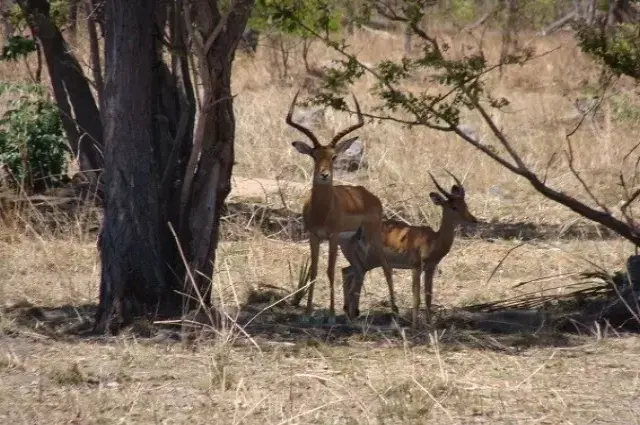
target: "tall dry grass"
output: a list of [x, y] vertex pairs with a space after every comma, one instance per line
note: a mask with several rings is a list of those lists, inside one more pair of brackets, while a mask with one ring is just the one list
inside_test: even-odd
[[[369, 123], [359, 132], [366, 146], [370, 168], [350, 179], [367, 186], [381, 197], [389, 210], [400, 209], [411, 211], [410, 221], [433, 220], [433, 208], [427, 201], [427, 194], [431, 187], [426, 171], [446, 176], [439, 171], [446, 167], [464, 177], [471, 202], [479, 214], [488, 219], [564, 223], [577, 219], [574, 214], [536, 194], [523, 179], [518, 179], [487, 157], [450, 134], [417, 127], [409, 130], [397, 123]], [[596, 87], [600, 69], [593, 61], [583, 55], [569, 34], [543, 38], [521, 36], [521, 43], [534, 47], [540, 56], [525, 66], [507, 68], [501, 77], [497, 72], [488, 78], [488, 88], [494, 95], [506, 97], [511, 103], [505, 110], [493, 113], [494, 119], [533, 170], [542, 173], [553, 155], [548, 181], [553, 187], [590, 202], [579, 183], [568, 170], [564, 153], [567, 149], [565, 137], [578, 120], [568, 118], [576, 112], [572, 105], [575, 99], [586, 96]], [[307, 158], [296, 153], [289, 142], [302, 136], [286, 125], [283, 118], [293, 95], [300, 86], [303, 73], [301, 65], [294, 66], [293, 79], [285, 82], [275, 81], [270, 69], [269, 53], [263, 50], [254, 61], [241, 56], [235, 64], [233, 88], [238, 95], [236, 105], [238, 128], [236, 174], [250, 177], [275, 178], [285, 173], [307, 182], [310, 164]], [[636, 143], [634, 135], [638, 119], [619, 119], [609, 112], [594, 131], [587, 125], [571, 138], [576, 152], [575, 166], [594, 187], [594, 192], [613, 208], [621, 199], [621, 193], [616, 184], [623, 157]], [[401, 56], [401, 36], [381, 37], [361, 31], [350, 42], [351, 48], [364, 62], [372, 63]], [[328, 110], [326, 126], [314, 129], [324, 138], [347, 124], [350, 117]], [[450, 54], [458, 56], [465, 46], [479, 43], [470, 36], [454, 36], [444, 32], [438, 38], [452, 46]], [[364, 109], [370, 109], [378, 103], [367, 90], [374, 83], [370, 77], [352, 87]], [[490, 61], [497, 61], [500, 50], [499, 34], [485, 34], [481, 45]], [[486, 143], [493, 143], [490, 133], [476, 115], [465, 113], [464, 122], [472, 126]], [[338, 57], [317, 44], [312, 55], [315, 63], [322, 64]], [[625, 90], [625, 81], [619, 83], [619, 96], [628, 108], [634, 109], [633, 98]], [[415, 81], [408, 86], [408, 90], [419, 90], [426, 81]]]
[[[380, 197], [389, 214], [397, 214], [410, 222], [437, 225], [440, 211], [428, 201], [428, 192], [433, 189], [427, 172], [432, 171], [446, 185], [450, 184], [442, 170], [446, 168], [463, 178], [469, 204], [474, 214], [489, 222], [548, 224], [566, 228], [582, 220], [569, 210], [538, 195], [528, 184], [451, 134], [417, 127], [411, 129], [389, 122], [371, 122], [358, 132], [365, 143], [369, 167], [342, 179], [346, 182], [364, 184]], [[590, 202], [579, 183], [568, 170], [563, 153], [566, 149], [565, 135], [577, 121], [566, 118], [574, 113], [572, 100], [586, 96], [596, 87], [600, 69], [591, 59], [582, 54], [570, 33], [559, 33], [549, 38], [520, 33], [519, 44], [534, 47], [539, 56], [525, 66], [505, 68], [503, 74], [493, 73], [487, 80], [488, 89], [495, 95], [505, 96], [512, 103], [505, 110], [493, 112], [494, 119], [533, 170], [542, 173], [552, 157], [548, 180], [551, 186]], [[254, 59], [239, 52], [234, 65], [233, 82], [237, 128], [235, 175], [247, 178], [294, 180], [309, 187], [310, 160], [292, 149], [290, 142], [302, 136], [285, 124], [284, 117], [294, 94], [307, 78], [300, 60], [293, 62], [289, 80], [281, 80], [273, 63], [273, 49], [265, 42]], [[622, 158], [634, 145], [638, 122], [608, 108], [594, 129], [586, 125], [571, 138], [577, 155], [575, 165], [605, 204], [615, 209], [623, 197], [617, 181]], [[293, 286], [290, 268], [296, 269], [307, 253], [305, 246], [262, 240], [255, 232], [242, 235], [247, 242], [222, 244], [218, 267], [226, 272], [215, 278], [247, 284], [248, 289], [267, 282]], [[383, 35], [360, 31], [350, 41], [351, 50], [358, 53], [362, 61], [372, 64], [384, 59], [402, 57], [402, 34]], [[494, 32], [463, 34], [441, 29], [435, 33], [439, 41], [450, 46], [449, 55], [461, 55], [468, 47], [481, 45], [488, 61], [497, 61], [500, 53], [500, 34]], [[62, 234], [38, 236], [44, 245], [52, 236], [93, 251], [95, 234], [76, 224]], [[327, 109], [325, 125], [314, 128], [319, 136], [327, 138], [354, 118]], [[269, 196], [268, 201], [277, 206], [284, 200], [287, 207], [299, 210], [304, 192], [296, 189], [284, 189], [282, 193]], [[374, 81], [367, 77], [352, 88], [364, 109], [372, 108], [377, 102], [367, 90]], [[0, 78], [28, 81], [25, 64], [3, 64], [0, 68]], [[316, 42], [311, 52], [312, 65], [319, 66], [340, 56]], [[617, 83], [615, 95], [618, 103], [631, 111], [636, 106], [624, 80]], [[463, 121], [474, 128], [487, 144], [492, 142], [490, 134], [476, 115], [465, 113]], [[83, 42], [73, 47], [83, 64], [88, 64], [88, 46]], [[620, 263], [627, 246], [608, 254], [605, 261]], [[420, 90], [427, 81], [418, 77], [409, 83], [408, 90]], [[453, 255], [447, 263], [460, 265], [461, 258], [480, 255], [472, 251], [460, 257]], [[484, 268], [499, 262], [496, 257], [483, 258]], [[16, 241], [16, 232], [4, 229], [6, 240]], [[31, 242], [35, 230], [17, 232]], [[97, 266], [92, 263], [89, 280], [96, 281]], [[236, 197], [242, 198], [242, 185], [247, 181], [234, 188]], [[292, 51], [292, 58], [300, 58], [300, 51]], [[96, 292], [89, 287], [85, 299]], [[479, 252], [488, 249], [481, 244]]]
[[[61, 338], [41, 332], [42, 323], [34, 319], [27, 328], [17, 317], [0, 310], [0, 422], [13, 423], [264, 423], [282, 424], [549, 423], [631, 423], [638, 418], [638, 345], [636, 339], [602, 340], [606, 333], [576, 337], [559, 336], [549, 329], [506, 336], [479, 333], [450, 326], [429, 334], [379, 334], [370, 330], [343, 340], [334, 335], [293, 335], [275, 326], [276, 335], [252, 335], [254, 346], [230, 322], [217, 337], [187, 346], [124, 336], [105, 344]], [[449, 134], [416, 128], [410, 130], [391, 123], [370, 123], [360, 130], [370, 167], [345, 180], [364, 184], [381, 197], [389, 213], [396, 211], [412, 222], [436, 225], [441, 213], [427, 201], [432, 185], [427, 176], [429, 170], [446, 182], [445, 167], [463, 178], [471, 212], [489, 221], [569, 226], [577, 219], [570, 211], [539, 196], [524, 182]], [[550, 292], [593, 263], [609, 270], [621, 266], [631, 246], [620, 239], [592, 238], [560, 239], [552, 236], [531, 241], [512, 252], [497, 270], [498, 262], [522, 240], [458, 238], [435, 279], [435, 305], [455, 307], [529, 291]], [[47, 218], [27, 208], [9, 225], [0, 222], [0, 304], [26, 303], [43, 308], [71, 304], [73, 309], [96, 301], [100, 267], [96, 254], [94, 222], [81, 215], [47, 227]], [[572, 125], [562, 118], [572, 113], [571, 100], [588, 93], [596, 82], [600, 69], [580, 52], [571, 36], [562, 34], [540, 39], [522, 33], [520, 42], [533, 44], [540, 52], [557, 49], [523, 67], [513, 67], [489, 78], [489, 89], [512, 100], [511, 106], [493, 116], [535, 171], [543, 170], [553, 153], [566, 149], [564, 136]], [[279, 81], [268, 46], [262, 46], [255, 60], [239, 54], [234, 65], [233, 82], [237, 128], [235, 175], [250, 178], [271, 179], [283, 177], [309, 186], [310, 159], [296, 153], [289, 143], [301, 136], [283, 123], [291, 99], [306, 77], [300, 63], [294, 65], [289, 81]], [[252, 229], [238, 229], [237, 240], [221, 242], [213, 281], [216, 304], [234, 307], [268, 286], [294, 289], [298, 268], [309, 254], [307, 244], [268, 238]], [[621, 197], [616, 178], [621, 158], [635, 143], [638, 122], [615, 112], [594, 132], [587, 126], [575, 134], [576, 166], [608, 205], [615, 206]], [[385, 37], [358, 31], [350, 43], [366, 63], [401, 56], [401, 34]], [[549, 183], [555, 188], [586, 198], [561, 157], [551, 166]], [[378, 305], [388, 297], [381, 271], [369, 273], [360, 310]], [[410, 304], [410, 272], [395, 272], [399, 306], [408, 311]], [[314, 129], [326, 138], [351, 119], [344, 114], [327, 111], [326, 126]], [[443, 30], [436, 34], [457, 54], [471, 38]], [[23, 64], [1, 64], [0, 79], [27, 81]], [[364, 109], [375, 105], [366, 80], [353, 87]], [[482, 42], [490, 59], [499, 55], [499, 34], [488, 34]], [[294, 188], [283, 191], [286, 205], [299, 211], [303, 193]], [[634, 94], [618, 82], [617, 100], [632, 111]], [[318, 44], [313, 47], [313, 62], [319, 65], [336, 56]], [[315, 298], [318, 309], [328, 304], [327, 286], [319, 282]], [[491, 141], [478, 119], [469, 113], [463, 119]], [[234, 187], [234, 196], [241, 199], [249, 178]], [[543, 278], [523, 288], [511, 289], [516, 282]], [[87, 47], [73, 46], [86, 64]], [[271, 193], [267, 201], [277, 206], [282, 198]], [[322, 248], [321, 269], [326, 265], [326, 247]], [[272, 311], [264, 311], [261, 319], [268, 323]], [[425, 83], [416, 80], [413, 89]]]

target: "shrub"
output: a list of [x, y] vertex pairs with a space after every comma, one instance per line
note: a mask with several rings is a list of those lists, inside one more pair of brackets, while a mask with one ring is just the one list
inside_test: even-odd
[[59, 185], [66, 173], [69, 159], [69, 153], [59, 111], [55, 103], [47, 98], [44, 89], [41, 85], [0, 83], [0, 95], [9, 92], [17, 94], [17, 98], [9, 102], [9, 109], [0, 121], [0, 166], [10, 173], [13, 183], [19, 184], [29, 191], [39, 191], [47, 187]]

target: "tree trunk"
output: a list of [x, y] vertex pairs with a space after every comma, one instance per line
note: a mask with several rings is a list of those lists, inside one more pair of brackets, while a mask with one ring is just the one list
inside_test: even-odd
[[76, 40], [77, 30], [77, 22], [79, 17], [78, 14], [80, 6], [80, 0], [67, 0], [68, 4], [68, 27], [69, 37], [74, 41]]
[[238, 0], [226, 15], [221, 14], [216, 0], [194, 0], [193, 14], [187, 9], [187, 16], [194, 20], [196, 29], [193, 34], [204, 90], [203, 103], [198, 116], [193, 149], [186, 172], [181, 201], [181, 233], [190, 268], [194, 271], [195, 285], [202, 295], [205, 302], [210, 303], [211, 289], [210, 279], [214, 272], [215, 255], [219, 234], [219, 220], [225, 200], [231, 189], [231, 176], [234, 158], [235, 121], [231, 91], [231, 72], [235, 51], [241, 37], [254, 4], [254, 0]]
[[93, 12], [93, 0], [86, 0], [85, 7], [87, 18], [87, 28], [89, 39], [91, 64], [92, 72], [100, 111], [104, 111], [103, 98], [104, 86], [102, 72], [99, 43], [98, 39], [97, 28], [98, 23], [95, 15]]
[[[60, 31], [51, 20], [49, 2], [45, 0], [18, 0], [18, 3], [27, 19], [29, 26], [40, 42], [48, 68], [56, 102], [61, 111], [63, 125], [73, 154], [79, 156], [80, 168], [85, 173], [102, 169], [103, 164], [101, 152], [103, 148], [102, 137], [102, 125], [98, 108], [84, 74], [78, 62], [69, 49]], [[97, 172], [93, 174], [96, 178], [92, 179], [97, 184]]]
[[99, 310], [96, 317], [95, 329], [101, 333], [108, 328], [115, 331], [134, 316], [153, 311], [164, 313], [173, 310], [180, 305], [180, 297], [175, 293], [176, 283], [168, 279], [167, 266], [163, 245], [166, 241], [167, 227], [160, 204], [160, 174], [158, 150], [155, 141], [161, 136], [154, 130], [158, 124], [154, 123], [157, 101], [161, 96], [158, 92], [158, 79], [154, 71], [157, 65], [155, 22], [158, 2], [154, 0], [106, 0], [106, 65], [104, 110], [106, 147], [105, 156], [105, 212], [100, 244], [102, 267]]
[[[200, 113], [196, 137], [192, 144], [195, 109], [195, 97], [189, 75], [186, 33], [194, 29], [183, 21], [183, 0], [173, 2], [106, 0], [106, 74], [104, 91], [106, 156], [105, 161], [106, 202], [105, 217], [99, 240], [102, 262], [100, 304], [94, 329], [99, 332], [118, 329], [137, 315], [148, 313], [155, 315], [173, 315], [211, 303], [210, 280], [218, 237], [219, 218], [224, 201], [230, 190], [235, 124], [230, 86], [231, 66], [235, 50], [249, 16], [252, 0], [237, 1], [228, 15], [221, 17], [215, 1], [202, 1], [197, 6], [200, 68], [203, 76], [206, 102]], [[171, 69], [162, 60], [161, 38], [167, 21], [170, 27], [172, 50]], [[184, 279], [187, 274], [168, 222], [176, 229], [189, 271], [195, 282]], [[191, 292], [198, 289], [201, 299]], [[186, 293], [184, 298], [177, 290]]]
[[[503, 64], [508, 58], [508, 56], [517, 50], [518, 13], [518, 7], [517, 0], [504, 0], [504, 27], [502, 33], [502, 41], [500, 57], [500, 64]], [[501, 76], [503, 69], [501, 65], [499, 71]]]

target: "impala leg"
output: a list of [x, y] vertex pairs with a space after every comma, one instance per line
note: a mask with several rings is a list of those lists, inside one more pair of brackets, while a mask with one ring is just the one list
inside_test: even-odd
[[312, 234], [309, 239], [310, 243], [311, 259], [311, 263], [310, 278], [311, 282], [308, 289], [308, 295], [306, 309], [306, 314], [309, 315], [312, 313], [313, 301], [313, 296], [314, 288], [317, 277], [320, 240], [317, 236]]
[[332, 235], [329, 239], [329, 253], [328, 266], [327, 273], [329, 282], [330, 290], [330, 317], [333, 318], [335, 317], [335, 295], [334, 290], [335, 268], [337, 256], [338, 246], [338, 239], [337, 235]]
[[359, 301], [358, 297], [360, 289], [362, 285], [362, 280], [358, 277], [364, 273], [361, 272], [362, 266], [362, 261], [359, 244], [355, 237], [347, 241], [343, 241], [339, 245], [346, 259], [349, 263], [349, 266], [342, 268], [343, 290], [343, 308], [348, 318], [353, 319], [359, 315], [358, 309]]
[[353, 266], [349, 266], [342, 269], [344, 300], [344, 310], [346, 315], [351, 319], [353, 319], [359, 316], [359, 296], [363, 280], [361, 276], [357, 274]]
[[371, 225], [363, 226], [365, 233], [365, 237], [369, 242], [369, 249], [373, 250], [375, 255], [378, 259], [383, 270], [388, 287], [391, 306], [392, 311], [397, 314], [399, 310], [395, 302], [395, 296], [391, 269], [384, 254], [382, 236], [381, 222]]
[[352, 279], [353, 283], [352, 284], [352, 298], [351, 305], [352, 313], [355, 317], [359, 317], [360, 315], [359, 305], [361, 293], [364, 281], [365, 275], [363, 274], [356, 274]]
[[388, 287], [391, 306], [392, 311], [396, 314], [398, 314], [399, 310], [395, 301], [394, 287], [393, 283], [391, 266], [389, 266], [383, 250], [381, 245], [378, 249], [378, 253]]
[[435, 265], [427, 265], [423, 267], [424, 272], [424, 276], [425, 298], [425, 307], [426, 317], [427, 323], [431, 323], [431, 309], [432, 295], [433, 279], [435, 272]]
[[351, 300], [353, 288], [352, 289], [353, 281], [352, 277], [353, 275], [353, 266], [348, 266], [341, 269], [343, 289], [343, 309], [348, 318], [353, 318], [351, 312], [352, 300]]
[[392, 271], [390, 266], [389, 266], [381, 244], [376, 248], [385, 277], [388, 287], [391, 306], [393, 313], [397, 314], [399, 311], [395, 301], [394, 286], [392, 276]]
[[384, 255], [381, 226], [369, 226], [365, 228], [365, 236], [370, 243], [370, 249], [374, 250], [375, 254], [378, 258], [383, 269], [385, 277], [388, 287], [391, 306], [392, 310], [396, 315], [399, 311], [395, 301], [394, 287], [393, 283], [391, 267], [388, 264], [386, 256]]
[[418, 323], [418, 314], [420, 302], [420, 280], [422, 269], [415, 267], [412, 270], [412, 328], [415, 329]]

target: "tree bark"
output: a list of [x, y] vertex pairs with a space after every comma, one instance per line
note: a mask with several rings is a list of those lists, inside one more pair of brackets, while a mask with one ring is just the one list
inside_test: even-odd
[[[186, 0], [171, 2], [148, 0], [106, 0], [106, 72], [104, 93], [106, 154], [105, 159], [106, 200], [104, 221], [99, 240], [102, 263], [99, 309], [94, 328], [96, 332], [116, 331], [135, 316], [143, 314], [174, 315], [211, 303], [210, 280], [218, 237], [219, 216], [225, 199], [230, 190], [235, 124], [230, 86], [231, 66], [236, 48], [245, 26], [254, 0], [238, 1], [224, 17], [219, 13], [215, 0], [198, 2], [197, 36], [189, 23], [192, 17], [182, 7]], [[195, 98], [189, 72], [186, 37], [187, 31], [196, 36], [207, 102], [200, 112], [196, 137], [192, 144], [195, 111]], [[166, 23], [170, 28], [172, 53], [171, 68], [162, 59], [161, 45]], [[175, 228], [186, 262], [187, 270], [167, 222]], [[193, 275], [195, 283], [185, 278]]]
[[[69, 49], [59, 29], [51, 20], [49, 2], [45, 0], [18, 0], [18, 4], [27, 18], [29, 26], [40, 42], [48, 68], [56, 102], [61, 111], [63, 125], [73, 154], [79, 156], [80, 167], [82, 172], [87, 173], [97, 170], [101, 170], [103, 165], [102, 154], [103, 145], [102, 128], [99, 111], [84, 74], [78, 62]], [[97, 186], [97, 173], [90, 173], [96, 177], [92, 179]]]
[[105, 110], [103, 103], [104, 82], [103, 81], [99, 42], [98, 40], [97, 27], [98, 23], [95, 15], [93, 12], [93, 0], [86, 0], [85, 7], [87, 18], [87, 27], [89, 38], [90, 49], [91, 65], [95, 88], [98, 99], [99, 109], [101, 111]]
[[214, 272], [215, 254], [219, 236], [219, 220], [225, 200], [231, 189], [231, 176], [234, 160], [235, 121], [231, 88], [231, 70], [236, 48], [242, 35], [255, 0], [237, 0], [225, 15], [220, 12], [217, 0], [196, 0], [185, 12], [190, 21], [194, 20], [196, 29], [192, 34], [196, 47], [204, 90], [203, 103], [198, 116], [193, 148], [186, 171], [180, 206], [181, 233], [190, 268], [194, 271], [195, 286], [202, 295], [205, 302], [210, 303], [211, 293], [210, 279]]
[[158, 150], [154, 143], [160, 135], [155, 132], [154, 114], [160, 94], [158, 90], [158, 79], [154, 72], [157, 62], [155, 22], [158, 5], [156, 0], [106, 0], [106, 9], [106, 66], [104, 110], [106, 147], [105, 158], [105, 216], [101, 234], [101, 249], [102, 271], [100, 290], [100, 306], [96, 318], [95, 330], [103, 332], [108, 328], [115, 331], [138, 315], [153, 311], [163, 313], [180, 306], [180, 297], [175, 293], [176, 283], [169, 280], [163, 247], [167, 225], [161, 212], [160, 197], [160, 174]]

